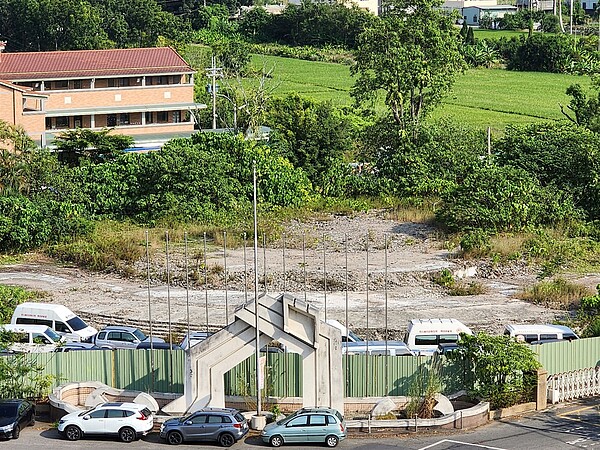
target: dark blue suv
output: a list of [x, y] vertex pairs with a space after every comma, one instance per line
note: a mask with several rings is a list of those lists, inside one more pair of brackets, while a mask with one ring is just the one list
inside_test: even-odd
[[241, 413], [237, 409], [223, 408], [205, 408], [184, 417], [170, 419], [163, 423], [160, 429], [160, 437], [166, 440], [169, 444], [176, 445], [186, 442], [193, 441], [215, 441], [224, 447], [228, 447], [234, 444], [248, 433], [249, 429], [247, 421]]

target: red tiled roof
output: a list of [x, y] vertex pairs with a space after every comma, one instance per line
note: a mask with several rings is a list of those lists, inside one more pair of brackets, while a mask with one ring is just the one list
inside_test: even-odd
[[0, 79], [14, 81], [45, 79], [56, 79], [113, 76], [142, 75], [156, 75], [172, 73], [193, 73], [194, 71], [175, 50], [169, 47], [147, 48], [94, 50], [12, 53], [1, 53], [0, 58]]

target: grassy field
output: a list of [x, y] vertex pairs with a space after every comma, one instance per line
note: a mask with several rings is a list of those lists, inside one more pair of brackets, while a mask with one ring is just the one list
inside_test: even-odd
[[502, 37], [508, 38], [515, 37], [528, 34], [528, 30], [522, 30], [518, 31], [514, 30], [496, 30], [480, 29], [474, 28], [474, 37], [477, 39], [498, 39]]
[[[442, 107], [435, 111], [433, 117], [450, 116], [458, 120], [481, 127], [491, 126], [496, 131], [503, 130], [507, 124], [529, 123], [542, 120], [554, 120], [563, 118], [558, 104], [568, 104], [569, 98], [565, 93], [566, 88], [575, 82], [587, 86], [590, 80], [586, 77], [532, 72], [518, 72], [499, 69], [471, 69], [459, 77], [451, 93], [445, 99]], [[294, 92], [320, 101], [329, 100], [338, 105], [350, 105], [352, 101], [349, 92], [353, 82], [348, 66], [319, 62], [313, 62], [277, 57], [257, 55], [253, 57], [253, 65], [274, 68], [271, 86], [275, 86], [275, 95], [283, 95]]]

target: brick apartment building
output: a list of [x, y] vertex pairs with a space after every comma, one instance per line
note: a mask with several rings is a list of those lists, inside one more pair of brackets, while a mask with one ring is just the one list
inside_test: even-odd
[[99, 130], [105, 127], [114, 128], [116, 133], [132, 136], [139, 148], [156, 148], [172, 137], [187, 137], [194, 132], [194, 120], [191, 111], [207, 106], [194, 103], [194, 71], [174, 49], [168, 47], [124, 49], [42, 52], [18, 53], [2, 53], [4, 45], [0, 42], [0, 119], [10, 124], [22, 126], [31, 138], [40, 146], [50, 146], [55, 135], [70, 129], [83, 128]]

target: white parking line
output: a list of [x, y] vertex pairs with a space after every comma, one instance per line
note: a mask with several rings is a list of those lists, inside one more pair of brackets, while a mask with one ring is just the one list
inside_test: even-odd
[[418, 450], [427, 450], [444, 443], [461, 444], [467, 446], [486, 449], [491, 450], [507, 450], [501, 448], [489, 446], [478, 444], [474, 444], [466, 442], [445, 439], [433, 444], [429, 445]]

